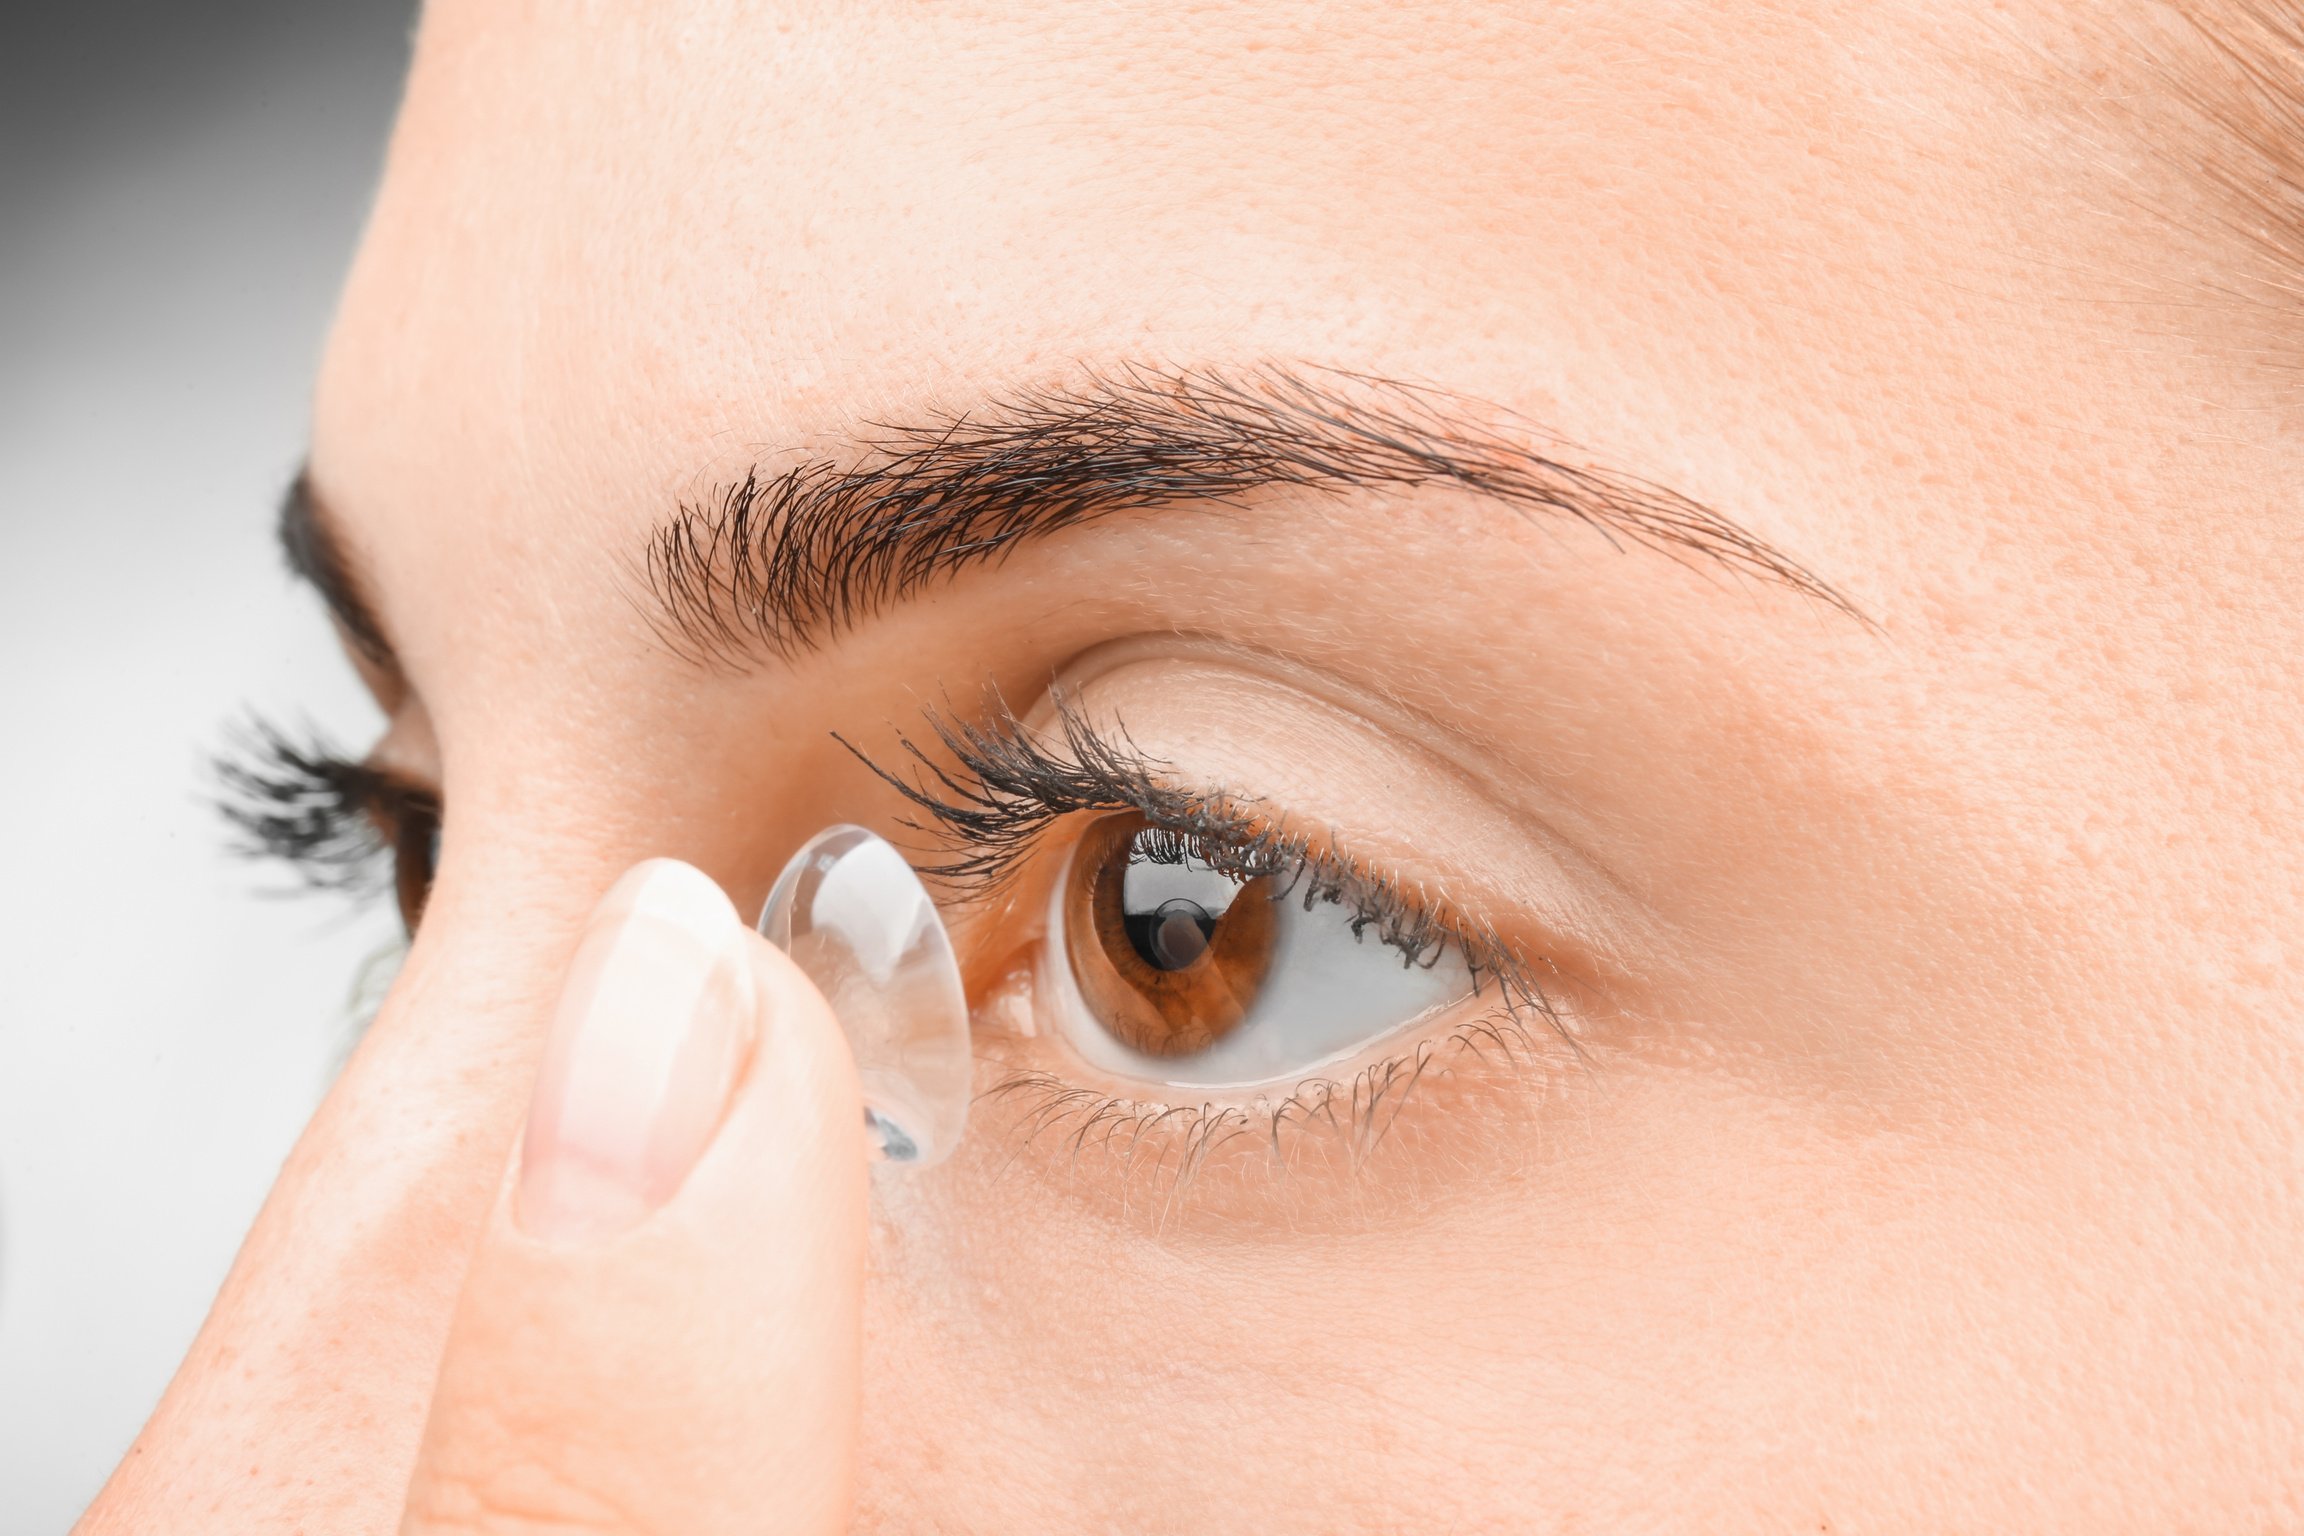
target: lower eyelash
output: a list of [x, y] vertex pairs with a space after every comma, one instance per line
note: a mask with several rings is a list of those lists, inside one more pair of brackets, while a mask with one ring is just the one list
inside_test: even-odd
[[[1016, 1141], [1011, 1160], [1035, 1151], [1056, 1156], [1067, 1173], [1077, 1174], [1087, 1159], [1116, 1159], [1110, 1179], [1118, 1185], [1124, 1206], [1143, 1202], [1162, 1215], [1177, 1215], [1211, 1166], [1231, 1162], [1283, 1181], [1317, 1157], [1337, 1155], [1355, 1176], [1371, 1161], [1419, 1093], [1436, 1080], [1473, 1070], [1518, 1079], [1545, 1066], [1550, 1031], [1532, 1035], [1514, 1013], [1504, 1011], [1460, 1023], [1449, 1033], [1362, 1068], [1349, 1079], [1309, 1078], [1279, 1096], [1250, 1105], [1172, 1103], [1108, 1094], [1038, 1068], [1015, 1066], [977, 1098], [980, 1105], [1007, 1109]], [[1567, 1065], [1555, 1049], [1548, 1070], [1557, 1072]]]
[[[1029, 1098], [1027, 1141], [1058, 1128], [1075, 1153], [1092, 1142], [1106, 1149], [1123, 1139], [1131, 1159], [1150, 1143], [1160, 1162], [1179, 1152], [1177, 1178], [1186, 1181], [1213, 1150], [1242, 1137], [1269, 1144], [1275, 1158], [1283, 1158], [1286, 1135], [1317, 1124], [1348, 1131], [1356, 1154], [1371, 1151], [1430, 1062], [1429, 1045], [1410, 1056], [1395, 1057], [1364, 1069], [1348, 1083], [1326, 1078], [1305, 1080], [1276, 1101], [1249, 1106], [1215, 1104], [1177, 1105], [1107, 1095], [1037, 1070], [1015, 1071], [983, 1096], [988, 1099]], [[1339, 1120], [1338, 1101], [1349, 1107]]]

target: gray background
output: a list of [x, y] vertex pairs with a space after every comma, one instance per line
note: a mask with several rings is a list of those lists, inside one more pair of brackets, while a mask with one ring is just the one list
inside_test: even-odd
[[0, 6], [0, 805], [6, 816], [0, 899], [0, 1536], [61, 1533], [95, 1492], [168, 1381], [277, 1168], [347, 1045], [352, 977], [394, 929], [386, 913], [261, 895], [283, 878], [227, 857], [202, 766], [225, 722], [250, 705], [316, 720], [357, 746], [375, 724], [313, 604], [283, 578], [268, 537], [271, 506], [299, 455], [312, 365], [377, 169], [407, 50], [409, 0], [73, 0]]

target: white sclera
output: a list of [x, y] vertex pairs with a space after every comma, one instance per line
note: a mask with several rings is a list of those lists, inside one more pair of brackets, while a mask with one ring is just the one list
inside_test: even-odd
[[861, 826], [837, 825], [821, 831], [796, 853], [778, 879], [761, 913], [757, 929], [788, 954], [825, 994], [849, 1041], [862, 1085], [867, 1121], [883, 1159], [917, 1168], [942, 1161], [963, 1135], [973, 1079], [966, 998], [948, 936], [932, 900], [899, 851]]

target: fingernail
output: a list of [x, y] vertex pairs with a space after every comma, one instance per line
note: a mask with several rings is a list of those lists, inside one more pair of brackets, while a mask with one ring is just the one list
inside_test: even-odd
[[717, 1129], [752, 1042], [753, 989], [744, 928], [725, 895], [711, 879], [685, 863], [656, 858], [635, 866], [610, 889], [590, 920], [563, 985], [531, 1102], [516, 1196], [516, 1219], [531, 1234], [559, 1241], [604, 1237], [633, 1227], [675, 1195]]

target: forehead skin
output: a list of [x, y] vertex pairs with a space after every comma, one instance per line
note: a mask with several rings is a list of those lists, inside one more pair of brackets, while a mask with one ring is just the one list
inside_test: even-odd
[[[1545, 737], [1640, 764], [1609, 822], [1631, 841], [1735, 850], [1760, 893], [1735, 952], [1784, 962], [1720, 984], [1722, 1005], [1825, 1019], [1809, 1089], [1860, 1079], [1885, 1103], [1868, 1141], [1835, 1141], [1794, 1101], [1721, 1134], [1777, 1173], [1740, 1186], [1732, 1157], [1704, 1167], [1714, 1199], [1678, 1207], [1655, 1141], [1590, 1156], [1561, 1188], [1466, 1252], [1388, 1247], [1426, 1302], [1237, 1254], [1212, 1268], [1326, 1326], [1350, 1366], [1290, 1378], [1322, 1336], [1203, 1319], [1191, 1359], [1162, 1359], [1164, 1311], [1122, 1294], [1035, 1353], [984, 1348], [1022, 1326], [894, 1247], [881, 1347], [918, 1369], [918, 1407], [879, 1426], [864, 1504], [891, 1529], [1225, 1528], [1251, 1506], [1266, 1530], [1335, 1499], [1366, 1529], [1413, 1508], [1439, 1529], [1779, 1527], [1813, 1515], [1931, 1529], [2271, 1523], [2296, 1516], [2296, 1231], [2298, 776], [2299, 481], [2276, 392], [2189, 333], [2151, 221], [2122, 216], [2114, 156], [2068, 129], [2074, 38], [2001, 8], [1643, 5], [521, 6], [429, 5], [403, 121], [319, 388], [312, 473], [358, 554], [431, 729], [464, 828], [408, 977], [300, 1153], [205, 1344], [292, 1379], [311, 1309], [387, 1346], [340, 1369], [365, 1412], [410, 1442], [463, 1232], [496, 1175], [558, 945], [621, 861], [730, 831], [678, 793], [692, 740], [644, 728], [692, 705], [633, 601], [635, 556], [669, 506], [751, 465], [1090, 362], [1299, 360], [1436, 383], [1497, 403], [1731, 515], [1852, 599], [1874, 629], [1584, 543], [1541, 563], [1469, 516], [1457, 568], [1424, 548], [1390, 587], [1363, 572], [1385, 552], [1338, 539], [1333, 607], [1382, 606], [1483, 701], [1505, 758]], [[368, 1440], [311, 1411], [296, 1420], [355, 1525], [396, 1496]], [[1634, 1222], [1653, 1256], [1543, 1276], [1537, 1225]], [[1148, 1421], [1109, 1408], [1104, 1358], [1157, 1363]], [[1658, 888], [1735, 912], [1711, 863], [1657, 857]], [[1707, 1285], [1667, 1286], [1723, 1240], [1702, 1214], [1742, 1204], [1752, 1217]], [[1047, 1222], [1013, 1241], [1077, 1275], [1106, 1260]], [[261, 1390], [218, 1415], [263, 1442]], [[797, 682], [790, 730], [821, 732]], [[1199, 1462], [1164, 1465], [1162, 1424]]]
[[[512, 568], [571, 591], [601, 584], [599, 550], [708, 478], [869, 418], [1060, 370], [1070, 358], [1296, 358], [1437, 381], [1508, 405], [1735, 513], [1885, 618], [1961, 602], [1981, 542], [2022, 563], [2247, 560], [2241, 528], [2197, 516], [2204, 492], [2262, 500], [2234, 440], [2273, 440], [2252, 399], [2135, 314], [2150, 283], [2150, 233], [2104, 218], [2096, 154], [2056, 141], [2059, 75], [2005, 19], [1881, 5], [1829, 17], [1765, 6], [1352, 7], [605, 7], [547, 22], [512, 6], [432, 6], [382, 199], [318, 394], [315, 459], [321, 485], [359, 523], [390, 514], [392, 538], [372, 559], [424, 561], [422, 580], [378, 579], [397, 601], [437, 603], [443, 622], [405, 625], [412, 666], [434, 645], [468, 671], [482, 623], [534, 624], [505, 581]], [[2171, 503], [2140, 483], [2184, 439], [2190, 494]], [[434, 569], [434, 551], [479, 539], [505, 556]]]

